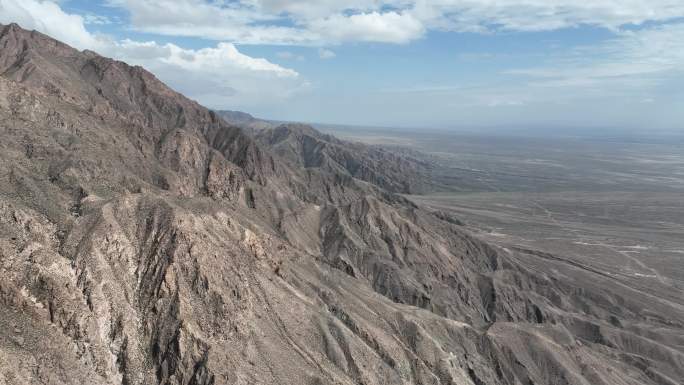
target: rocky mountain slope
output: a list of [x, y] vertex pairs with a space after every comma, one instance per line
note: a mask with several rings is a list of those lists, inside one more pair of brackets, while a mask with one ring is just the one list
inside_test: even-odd
[[241, 127], [245, 131], [252, 134], [261, 130], [276, 127], [277, 123], [266, 120], [256, 118], [250, 114], [240, 111], [224, 110], [220, 110], [215, 112], [229, 124]]
[[435, 166], [427, 155], [404, 148], [386, 148], [382, 146], [372, 146], [361, 143], [342, 140], [321, 132], [309, 125], [297, 123], [279, 123], [256, 118], [244, 112], [223, 110], [215, 112], [229, 124], [241, 128], [246, 133], [254, 138], [256, 142], [296, 168], [315, 168], [320, 172], [347, 175], [376, 185], [392, 192], [411, 194], [422, 193], [429, 191], [437, 186], [431, 172]]
[[[0, 325], [0, 384], [305, 384], [679, 384], [684, 375], [684, 304], [656, 297], [558, 256], [527, 250], [508, 250], [480, 241], [449, 214], [430, 212], [391, 192], [402, 190], [401, 170], [381, 163], [388, 159], [300, 127], [284, 126], [253, 137], [196, 103], [169, 89], [144, 69], [71, 48], [44, 35], [12, 25], [0, 27]], [[369, 169], [362, 172], [349, 162], [348, 153]]]
[[430, 183], [430, 173], [432, 165], [428, 161], [417, 156], [412, 156], [391, 151], [378, 146], [372, 146], [340, 140], [330, 135], [324, 134], [307, 125], [290, 123], [255, 131], [254, 136], [256, 141], [296, 167], [315, 168], [323, 172], [338, 174], [344, 174], [369, 182], [392, 192], [405, 193], [420, 193], [428, 190]]

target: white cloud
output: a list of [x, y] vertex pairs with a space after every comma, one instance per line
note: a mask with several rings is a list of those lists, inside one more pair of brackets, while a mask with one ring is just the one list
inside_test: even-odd
[[227, 4], [220, 1], [188, 0], [110, 0], [111, 4], [125, 9], [129, 12], [132, 26], [139, 31], [166, 35], [199, 37], [248, 44], [319, 45], [325, 43], [339, 43], [351, 41], [368, 41], [394, 43], [403, 43], [420, 38], [426, 28], [409, 11], [378, 11], [380, 3], [371, 6], [366, 0], [347, 2], [328, 1], [320, 2], [309, 2], [297, 1], [291, 2], [243, 0]]
[[578, 48], [552, 60], [544, 66], [507, 71], [507, 74], [527, 76], [534, 80], [533, 85], [551, 87], [595, 87], [619, 84], [623, 87], [640, 88], [657, 85], [673, 76], [673, 72], [680, 76], [684, 73], [684, 22], [633, 31], [620, 32], [616, 37], [596, 46]]
[[[421, 92], [420, 97], [450, 100], [453, 106], [517, 107], [518, 111], [528, 107], [544, 116], [551, 113], [562, 119], [574, 119], [573, 115], [586, 108], [611, 110], [614, 114], [624, 110], [624, 106], [635, 104], [653, 104], [653, 107], [635, 107], [631, 114], [646, 113], [646, 108], [656, 108], [663, 103], [668, 92], [667, 88], [678, 88], [684, 76], [684, 23], [659, 26], [641, 30], [618, 33], [615, 37], [593, 46], [584, 46], [548, 54], [543, 63], [537, 66], [504, 71], [505, 80], [498, 83], [449, 88], [427, 87], [414, 90], [398, 90], [393, 92]], [[597, 114], [592, 117], [598, 120], [603, 117]], [[588, 120], [593, 116], [581, 114]], [[547, 107], [556, 106], [556, 111]]]
[[336, 55], [332, 50], [321, 48], [319, 48], [318, 52], [319, 58], [324, 59], [331, 59], [337, 56]]
[[89, 13], [83, 15], [82, 16], [84, 20], [84, 24], [89, 25], [104, 25], [113, 24], [115, 21], [106, 16]]
[[490, 107], [509, 107], [522, 106], [526, 103], [524, 101], [516, 99], [509, 99], [497, 97], [493, 97], [484, 103]]
[[387, 12], [382, 13], [374, 12], [349, 15], [335, 14], [323, 19], [312, 20], [308, 25], [311, 31], [315, 31], [327, 41], [335, 42], [356, 41], [395, 43], [405, 43], [418, 38], [422, 36], [425, 30], [423, 24], [409, 13]]
[[343, 2], [334, 0], [240, 0], [228, 2], [215, 0], [110, 0], [110, 2], [129, 11], [133, 27], [142, 31], [179, 36], [191, 36], [242, 43], [317, 45], [358, 41], [404, 43], [421, 38], [428, 30], [441, 30], [487, 32], [503, 30], [508, 31], [529, 31], [552, 30], [583, 25], [589, 25], [618, 30], [627, 25], [639, 25], [649, 22], [662, 22], [684, 17], [684, 2], [680, 0], [595, 0], [589, 1], [567, 0], [352, 0]]
[[0, 23], [6, 24], [16, 22], [25, 28], [38, 30], [80, 49], [90, 49], [126, 62], [143, 66], [175, 89], [212, 107], [242, 107], [247, 108], [262, 103], [276, 103], [306, 88], [308, 83], [294, 70], [272, 63], [265, 59], [251, 57], [242, 53], [231, 43], [220, 42], [215, 46], [195, 50], [182, 48], [173, 44], [159, 44], [153, 41], [141, 42], [126, 39], [118, 41], [108, 36], [90, 34], [85, 27], [86, 19], [81, 16], [64, 12], [56, 2], [32, 0], [0, 0]]
[[254, 58], [241, 53], [232, 43], [220, 43], [215, 47], [204, 48], [196, 50], [182, 48], [172, 44], [159, 44], [155, 42], [140, 42], [129, 40], [124, 40], [114, 44], [111, 49], [111, 54], [133, 64], [141, 65], [155, 73], [160, 79], [172, 85], [178, 90], [188, 96], [199, 100], [210, 107], [223, 108], [242, 108], [251, 109], [258, 105], [281, 102], [295, 93], [306, 90], [307, 84], [296, 71], [278, 65], [261, 58]]
[[321, 38], [314, 33], [301, 28], [283, 26], [269, 23], [281, 20], [282, 16], [258, 11], [259, 6], [247, 1], [234, 3], [228, 6], [222, 5], [223, 2], [209, 2], [201, 0], [109, 0], [111, 5], [126, 9], [129, 13], [132, 26], [137, 30], [145, 32], [174, 36], [189, 36], [241, 43], [258, 43], [269, 42], [275, 44], [308, 44]]
[[281, 78], [295, 78], [299, 76], [297, 72], [291, 69], [285, 68], [261, 58], [254, 58], [240, 53], [234, 45], [230, 43], [220, 43], [214, 48], [204, 48], [197, 50], [193, 50], [183, 49], [172, 44], [167, 44], [162, 47], [170, 53], [158, 59], [168, 64], [177, 66], [184, 69], [194, 71], [205, 71], [217, 73], [224, 71], [229, 67], [237, 70], [244, 71], [242, 70], [268, 74]]
[[5, 24], [15, 22], [28, 29], [34, 29], [40, 31], [77, 48], [83, 49], [85, 48], [96, 49], [100, 47], [100, 41], [86, 30], [83, 17], [78, 15], [65, 13], [57, 3], [49, 1], [29, 0], [0, 0], [0, 23]]
[[629, 24], [636, 25], [649, 21], [664, 21], [684, 16], [684, 3], [679, 0], [596, 0], [588, 1], [566, 0], [424, 0], [415, 2], [414, 12], [420, 15], [420, 19], [438, 28], [466, 31], [489, 30], [532, 31], [551, 30], [582, 25], [590, 25], [616, 29]]
[[292, 60], [303, 61], [307, 59], [302, 55], [296, 54], [290, 51], [280, 51], [276, 53], [276, 57], [280, 59], [287, 60]]

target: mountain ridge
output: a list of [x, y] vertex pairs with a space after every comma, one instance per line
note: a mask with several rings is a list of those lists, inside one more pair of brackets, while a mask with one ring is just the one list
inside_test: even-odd
[[399, 154], [380, 147], [344, 141], [318, 131], [311, 126], [303, 124], [288, 123], [260, 130], [254, 134], [256, 141], [276, 154], [299, 167], [319, 169], [334, 173], [348, 174], [352, 177], [366, 181], [392, 192], [408, 194], [428, 191], [430, 183], [431, 164], [426, 160]]
[[408, 149], [388, 149], [381, 146], [372, 146], [357, 142], [346, 141], [320, 131], [308, 124], [288, 122], [275, 122], [256, 118], [249, 114], [239, 111], [224, 111], [217, 112], [225, 121], [241, 128], [257, 142], [291, 164], [294, 168], [315, 168], [322, 171], [345, 174], [373, 184], [393, 192], [406, 194], [427, 192], [436, 187], [431, 180], [431, 173], [434, 166], [427, 156], [413, 152]]

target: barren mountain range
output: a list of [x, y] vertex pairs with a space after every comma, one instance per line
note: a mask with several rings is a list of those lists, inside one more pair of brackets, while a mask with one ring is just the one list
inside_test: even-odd
[[684, 377], [684, 305], [619, 283], [611, 276], [552, 254], [522, 249], [507, 249], [478, 239], [457, 217], [419, 207], [398, 194], [428, 189], [431, 164], [413, 155], [339, 140], [307, 126], [288, 124], [244, 129], [169, 88], [144, 69], [70, 47], [38, 32], [26, 31], [14, 24], [0, 27], [0, 326], [0, 384], [471, 384], [571, 384], [576, 385], [681, 384]]
[[262, 129], [271, 128], [275, 127], [278, 123], [270, 121], [256, 118], [250, 114], [241, 111], [221, 110], [216, 112], [223, 120], [232, 125], [238, 126], [241, 128], [247, 133], [252, 135]]

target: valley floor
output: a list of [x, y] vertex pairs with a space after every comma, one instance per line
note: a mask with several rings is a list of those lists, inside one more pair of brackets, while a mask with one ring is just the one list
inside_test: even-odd
[[534, 137], [448, 133], [431, 133], [427, 135], [416, 131], [363, 128], [326, 127], [332, 132], [345, 138], [378, 145], [389, 144], [414, 149], [430, 155], [439, 166], [433, 173], [443, 191], [429, 194], [408, 196], [413, 202], [431, 209], [447, 211], [464, 222], [482, 238], [509, 249], [517, 248], [543, 251], [589, 269], [596, 270], [626, 285], [682, 307], [684, 303], [684, 151], [681, 138], [644, 138]]

